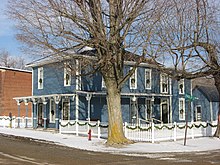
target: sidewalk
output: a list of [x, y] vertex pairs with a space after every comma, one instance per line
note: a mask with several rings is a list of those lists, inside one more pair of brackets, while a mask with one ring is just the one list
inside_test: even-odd
[[72, 135], [65, 135], [57, 133], [51, 132], [47, 132], [29, 129], [16, 129], [4, 128], [0, 128], [0, 133], [10, 135], [26, 137], [31, 139], [47, 141], [53, 143], [64, 146], [72, 147], [84, 150], [93, 151], [104, 152], [108, 152], [120, 154], [139, 155], [143, 156], [143, 154], [157, 153], [176, 152], [191, 152], [202, 151], [215, 150], [220, 149], [220, 139], [216, 138], [208, 137], [191, 139], [187, 139], [186, 147], [183, 144], [183, 139], [175, 142], [164, 142], [156, 143], [152, 144], [152, 143], [139, 142], [119, 148], [108, 147], [105, 145], [106, 139], [101, 139], [93, 138], [89, 142], [87, 137], [83, 137]]

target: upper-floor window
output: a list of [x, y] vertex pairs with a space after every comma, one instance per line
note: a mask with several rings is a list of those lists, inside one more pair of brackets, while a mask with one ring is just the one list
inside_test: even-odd
[[64, 86], [70, 86], [71, 84], [71, 69], [66, 66], [65, 68], [64, 66]]
[[178, 85], [179, 90], [179, 94], [184, 94], [184, 79], [180, 79], [182, 80], [179, 80]]
[[145, 69], [145, 89], [151, 89], [151, 69]]
[[[130, 89], [137, 89], [137, 69], [135, 69], [134, 73], [131, 75], [130, 80]], [[133, 67], [131, 67], [130, 69], [131, 71]]]
[[38, 68], [38, 89], [43, 89], [43, 80], [44, 82], [43, 75], [43, 67], [39, 67], [41, 68]]
[[166, 74], [161, 74], [160, 79], [160, 85], [161, 93], [168, 93], [168, 75]]
[[185, 120], [185, 99], [183, 98], [179, 98], [179, 120]]

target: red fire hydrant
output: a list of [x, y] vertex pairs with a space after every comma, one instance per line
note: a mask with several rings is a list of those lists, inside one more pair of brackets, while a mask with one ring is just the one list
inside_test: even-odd
[[91, 129], [89, 129], [88, 134], [88, 140], [91, 141], [91, 136], [92, 132]]

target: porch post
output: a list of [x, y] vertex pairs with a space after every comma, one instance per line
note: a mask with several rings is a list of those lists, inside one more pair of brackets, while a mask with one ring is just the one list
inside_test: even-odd
[[33, 128], [36, 129], [37, 127], [37, 103], [35, 100], [33, 103]]
[[55, 102], [56, 106], [56, 112], [55, 125], [56, 130], [59, 130], [59, 101], [57, 101]]
[[61, 99], [62, 98], [58, 95], [55, 95], [57, 96], [53, 96], [55, 97], [53, 98], [55, 102], [56, 106], [55, 111], [55, 117], [56, 115], [55, 122], [55, 126], [56, 130], [59, 130], [59, 121], [60, 117], [59, 108], [59, 103]]
[[44, 116], [43, 120], [44, 118], [44, 129], [47, 129], [47, 119], [46, 110], [46, 106], [47, 102], [45, 100], [43, 103]]
[[92, 95], [91, 94], [87, 94], [86, 99], [88, 102], [88, 106], [87, 104], [88, 108], [88, 114], [87, 118], [89, 123], [90, 123], [90, 109], [91, 101], [91, 97]]
[[16, 127], [20, 128], [20, 103], [18, 99], [17, 103], [18, 109], [18, 126]]
[[29, 127], [28, 126], [28, 103], [29, 102], [25, 101], [25, 107], [26, 111], [25, 124], [25, 128]]

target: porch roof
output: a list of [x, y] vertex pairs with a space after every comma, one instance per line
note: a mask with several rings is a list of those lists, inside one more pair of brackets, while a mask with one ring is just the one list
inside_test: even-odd
[[46, 95], [32, 96], [16, 97], [12, 98], [18, 102], [23, 102], [21, 101], [28, 102], [33, 102], [39, 99], [43, 99], [41, 100], [48, 98], [55, 98], [68, 97], [72, 97], [76, 95], [77, 94], [72, 93], [74, 94], [54, 94]]
[[[18, 102], [34, 102], [39, 100], [39, 99], [43, 100], [52, 98], [56, 99], [60, 99], [62, 97], [75, 97], [76, 94], [83, 95], [91, 94], [93, 96], [106, 96], [106, 92], [99, 92], [83, 91], [76, 91], [76, 93], [66, 94], [56, 94], [44, 95], [30, 96], [14, 97], [13, 99], [17, 101]], [[121, 96], [129, 97], [133, 96], [138, 97], [169, 97], [173, 95], [168, 94], [163, 94], [147, 93], [121, 93]]]
[[[121, 93], [121, 96], [136, 96], [136, 97], [140, 96], [145, 97], [149, 96], [153, 97], [152, 96], [156, 97], [160, 97], [164, 96], [165, 97], [169, 97], [173, 95], [169, 94], [162, 94], [148, 93]], [[106, 95], [106, 92], [95, 92], [87, 91], [83, 91], [79, 90], [81, 91], [76, 91], [77, 94], [83, 94], [87, 95], [85, 94], [98, 95], [104, 95], [102, 96]]]

